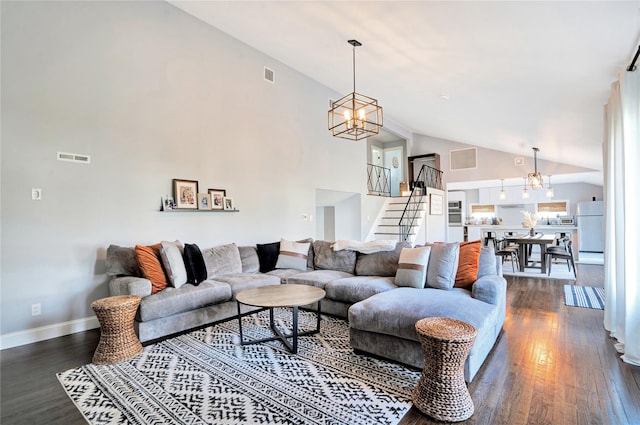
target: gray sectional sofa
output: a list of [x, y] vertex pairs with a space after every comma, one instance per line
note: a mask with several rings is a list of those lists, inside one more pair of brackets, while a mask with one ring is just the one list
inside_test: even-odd
[[[459, 257], [442, 258], [432, 253], [446, 246], [448, 254], [461, 252], [458, 244], [433, 244], [427, 271], [425, 288], [401, 287], [396, 284], [400, 256], [407, 243], [398, 243], [393, 250], [367, 254], [349, 250], [333, 251], [331, 241], [308, 241], [307, 259], [293, 267], [275, 268], [278, 264], [295, 264], [290, 262], [274, 261], [278, 256], [277, 243], [242, 247], [231, 244], [203, 250], [207, 278], [197, 283], [190, 277], [191, 282], [169, 287], [152, 294], [152, 283], [144, 277], [137, 263], [135, 249], [111, 245], [107, 251], [107, 272], [112, 278], [109, 284], [111, 295], [138, 294], [142, 299], [135, 321], [135, 327], [143, 343], [236, 317], [237, 311], [235, 296], [240, 290], [273, 284], [300, 284], [316, 286], [325, 289], [326, 295], [322, 302], [322, 312], [348, 319], [350, 328], [350, 343], [357, 352], [368, 353], [420, 368], [424, 365], [424, 357], [414, 328], [415, 322], [424, 317], [451, 317], [470, 323], [479, 331], [465, 366], [465, 379], [470, 383], [497, 340], [505, 320], [506, 300], [506, 282], [502, 275], [501, 262], [497, 261], [492, 248], [482, 247], [478, 261], [477, 278], [469, 289], [442, 287], [442, 282], [455, 278]], [[162, 262], [168, 277], [177, 275], [167, 261]], [[244, 306], [243, 313], [252, 309]]]

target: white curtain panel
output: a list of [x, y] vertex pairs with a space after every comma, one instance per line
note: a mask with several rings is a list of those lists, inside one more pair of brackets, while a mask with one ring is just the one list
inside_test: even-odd
[[613, 84], [609, 101], [605, 108], [606, 124], [604, 151], [605, 223], [606, 244], [605, 249], [605, 327], [617, 341], [616, 346], [624, 362], [640, 366], [640, 275], [639, 271], [640, 211], [640, 97], [640, 70], [631, 73], [625, 70], [620, 73], [619, 80]]

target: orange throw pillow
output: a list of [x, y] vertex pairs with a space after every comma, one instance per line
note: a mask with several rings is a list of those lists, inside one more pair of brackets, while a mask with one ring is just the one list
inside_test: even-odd
[[466, 242], [460, 242], [459, 263], [454, 286], [469, 289], [477, 279], [479, 264], [479, 260], [482, 244], [480, 240], [476, 241]]
[[161, 261], [160, 252], [161, 244], [157, 244], [150, 246], [145, 246], [135, 245], [136, 259], [144, 277], [151, 281], [152, 287], [152, 294], [159, 292], [167, 287], [167, 280]]

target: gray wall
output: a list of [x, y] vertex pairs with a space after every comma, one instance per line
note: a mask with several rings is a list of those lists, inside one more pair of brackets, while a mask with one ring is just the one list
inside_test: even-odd
[[[315, 188], [323, 188], [361, 194], [366, 192], [366, 144], [332, 138], [326, 127], [327, 99], [340, 95], [164, 2], [1, 2], [2, 34], [1, 257], [1, 335], [9, 334], [94, 316], [89, 303], [107, 295], [104, 261], [106, 247], [112, 243], [129, 246], [177, 239], [207, 247], [230, 242], [251, 244], [314, 236], [315, 222], [302, 220], [302, 214], [316, 214]], [[159, 213], [160, 197], [171, 192], [172, 178], [199, 180], [201, 189], [224, 188], [233, 199], [240, 213]], [[56, 161], [56, 151], [91, 154], [91, 165]], [[275, 85], [263, 80], [263, 66], [275, 69]], [[31, 201], [31, 188], [43, 188], [42, 201]], [[42, 316], [31, 317], [32, 303], [42, 303]]]

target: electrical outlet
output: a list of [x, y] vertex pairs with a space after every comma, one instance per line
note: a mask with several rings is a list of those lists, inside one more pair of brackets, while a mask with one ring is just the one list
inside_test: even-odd
[[31, 197], [32, 195], [32, 200], [38, 200], [38, 201], [42, 199], [42, 189], [38, 188], [32, 188]]
[[39, 316], [41, 313], [41, 304], [39, 303], [35, 304], [32, 304], [31, 307], [31, 312], [32, 316]]

